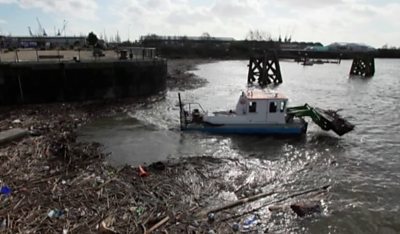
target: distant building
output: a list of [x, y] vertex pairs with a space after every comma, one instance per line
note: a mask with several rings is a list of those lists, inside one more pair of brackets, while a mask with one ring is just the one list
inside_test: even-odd
[[323, 52], [327, 52], [329, 48], [325, 46], [321, 45], [317, 45], [319, 46], [308, 46], [305, 48], [304, 49], [304, 50], [309, 51]]
[[0, 49], [5, 47], [4, 44], [4, 39], [5, 37], [1, 35], [0, 36]]
[[17, 37], [9, 36], [0, 36], [0, 44], [1, 48], [65, 48], [78, 47], [82, 47], [86, 45], [86, 37], [65, 36], [65, 37], [60, 36], [48, 37], [41, 37], [21, 36]]
[[376, 49], [370, 46], [364, 44], [354, 43], [350, 43], [336, 42], [326, 46], [326, 47], [328, 51], [339, 52], [372, 52], [376, 50]]
[[154, 35], [148, 35], [140, 37], [140, 41], [143, 45], [156, 47], [160, 46], [181, 47], [189, 45], [194, 46], [209, 43], [211, 42], [216, 45], [218, 44], [223, 45], [230, 45], [231, 42], [235, 41], [235, 39], [230, 37], [220, 37], [202, 36], [198, 37], [192, 36], [161, 36], [152, 34]]
[[315, 48], [324, 46], [320, 43], [318, 42], [281, 42], [280, 44], [279, 42], [280, 49], [283, 50], [289, 51], [292, 50], [309, 50], [309, 48]]

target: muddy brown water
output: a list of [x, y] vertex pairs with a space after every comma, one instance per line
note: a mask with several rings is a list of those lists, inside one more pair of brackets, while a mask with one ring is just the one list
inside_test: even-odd
[[[197, 156], [228, 157], [240, 159], [248, 163], [257, 163], [274, 179], [272, 183], [279, 184], [281, 188], [300, 190], [304, 188], [317, 187], [328, 183], [332, 185], [329, 195], [323, 201], [324, 212], [320, 215], [307, 218], [294, 218], [283, 212], [274, 223], [278, 230], [309, 233], [400, 233], [399, 204], [400, 184], [400, 60], [378, 59], [376, 63], [376, 75], [371, 79], [349, 78], [348, 74], [351, 66], [351, 61], [344, 61], [340, 64], [324, 64], [304, 67], [293, 62], [280, 62], [284, 83], [274, 89], [286, 94], [290, 100], [290, 106], [301, 105], [305, 103], [323, 108], [343, 109], [340, 113], [356, 125], [355, 130], [340, 138], [331, 132], [325, 132], [311, 122], [308, 131], [304, 137], [290, 138], [209, 135], [200, 133], [180, 133], [178, 120], [177, 91], [169, 91], [163, 100], [146, 106], [128, 115], [120, 116], [98, 120], [82, 129], [80, 139], [101, 142], [105, 147], [105, 151], [110, 153], [110, 161], [116, 165], [127, 164], [135, 165], [173, 158]], [[205, 110], [213, 111], [233, 109], [240, 93], [246, 87], [247, 61], [221, 61], [214, 63], [199, 65], [195, 74], [208, 80], [208, 84], [200, 88], [181, 92], [183, 100], [200, 102]]]

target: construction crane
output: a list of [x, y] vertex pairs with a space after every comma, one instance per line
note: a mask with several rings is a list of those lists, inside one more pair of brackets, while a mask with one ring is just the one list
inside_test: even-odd
[[59, 28], [58, 31], [56, 35], [58, 36], [62, 36], [64, 34], [65, 37], [67, 23], [68, 23], [65, 19], [63, 22], [63, 26], [60, 30]]
[[31, 28], [32, 27], [28, 26], [29, 35], [32, 37], [34, 37], [33, 32], [32, 34]]
[[37, 23], [38, 23], [39, 31], [39, 35], [44, 36], [45, 36], [46, 38], [47, 34], [45, 30], [42, 26], [40, 22], [38, 17], [36, 17]]
[[63, 32], [65, 37], [66, 33], [66, 27], [68, 22], [65, 20], [63, 22], [63, 27], [61, 31], [61, 35]]

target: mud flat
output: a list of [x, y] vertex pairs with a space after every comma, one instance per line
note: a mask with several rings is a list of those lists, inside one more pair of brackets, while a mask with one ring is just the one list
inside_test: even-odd
[[181, 90], [194, 89], [202, 86], [208, 83], [206, 79], [195, 76], [191, 71], [195, 70], [197, 65], [202, 64], [213, 62], [215, 60], [188, 59], [190, 60], [177, 59], [172, 60], [168, 60], [167, 65], [168, 63], [167, 87], [173, 90]]

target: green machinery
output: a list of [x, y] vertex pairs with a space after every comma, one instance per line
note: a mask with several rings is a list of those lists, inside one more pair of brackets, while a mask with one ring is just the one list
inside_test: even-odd
[[307, 104], [302, 106], [292, 107], [287, 107], [287, 114], [288, 118], [309, 116], [318, 126], [327, 131], [332, 130], [340, 136], [341, 136], [354, 129], [354, 125], [349, 122], [336, 113], [339, 111], [328, 110], [324, 110], [316, 107], [312, 107]]

